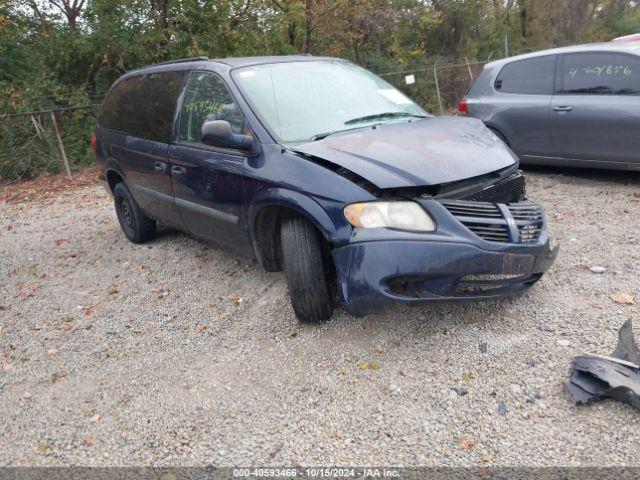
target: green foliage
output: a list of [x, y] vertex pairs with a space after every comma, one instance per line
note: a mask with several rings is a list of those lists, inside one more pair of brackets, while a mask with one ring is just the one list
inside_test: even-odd
[[30, 130], [28, 117], [0, 125], [0, 135], [2, 139], [0, 143], [0, 172], [4, 181], [12, 181], [30, 177], [42, 171], [58, 171], [55, 158], [55, 138], [48, 135], [40, 137], [24, 133]]
[[[88, 0], [78, 12], [61, 12], [48, 0], [0, 0], [0, 114], [98, 103], [113, 81], [125, 71], [163, 60], [196, 56], [222, 57], [233, 56], [309, 53], [349, 58], [377, 72], [416, 71], [416, 84], [404, 86], [404, 72], [385, 76], [432, 111], [439, 109], [430, 64], [502, 57], [506, 34], [511, 54], [563, 44], [605, 40], [640, 31], [640, 2], [633, 0], [205, 0]], [[13, 180], [60, 168], [59, 153], [47, 114], [36, 116], [46, 130], [38, 137], [30, 116], [0, 119], [0, 181]], [[91, 163], [89, 140], [96, 112], [96, 108], [57, 113], [67, 154], [74, 165]], [[444, 106], [449, 109], [469, 87], [470, 78], [468, 67], [438, 69]], [[479, 66], [471, 66], [472, 74], [477, 74]], [[68, 5], [79, 5], [78, 0], [69, 0]]]

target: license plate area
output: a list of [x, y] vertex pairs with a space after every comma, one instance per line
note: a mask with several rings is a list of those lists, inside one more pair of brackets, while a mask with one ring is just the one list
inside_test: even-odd
[[535, 260], [533, 255], [507, 253], [501, 256], [500, 269], [500, 273], [507, 275], [530, 275], [532, 272]]

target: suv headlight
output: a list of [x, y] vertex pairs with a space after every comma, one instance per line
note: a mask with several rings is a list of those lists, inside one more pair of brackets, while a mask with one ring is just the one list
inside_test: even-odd
[[344, 212], [345, 217], [350, 224], [357, 228], [376, 228], [383, 227], [411, 231], [435, 231], [435, 224], [433, 220], [419, 204], [409, 201], [396, 201], [394, 202], [371, 202], [351, 204], [345, 207]]

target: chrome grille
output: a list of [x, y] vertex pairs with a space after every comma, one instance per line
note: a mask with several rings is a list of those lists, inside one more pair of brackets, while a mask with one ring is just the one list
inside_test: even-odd
[[496, 224], [485, 224], [463, 221], [462, 223], [471, 231], [480, 237], [488, 241], [505, 243], [509, 242], [509, 233], [506, 225]]
[[522, 243], [535, 243], [539, 239], [542, 229], [542, 225], [538, 226], [530, 225], [519, 226], [518, 226]]
[[459, 221], [472, 232], [486, 241], [504, 243], [512, 242], [517, 243], [536, 243], [540, 237], [544, 226], [544, 213], [542, 207], [536, 204], [525, 202], [509, 204], [500, 204], [485, 202], [474, 202], [458, 200], [441, 200], [440, 203]]
[[490, 218], [502, 218], [502, 215], [496, 205], [497, 204], [482, 202], [456, 201], [452, 200], [448, 200], [440, 202], [455, 216]]
[[516, 222], [520, 235], [520, 241], [523, 243], [534, 243], [540, 238], [544, 223], [544, 216], [543, 209], [538, 205], [525, 202], [523, 203], [511, 204], [507, 205], [510, 212]]
[[543, 212], [539, 205], [526, 202], [522, 202], [524, 203], [509, 204], [508, 207], [511, 213], [515, 220], [528, 220], [543, 221]]

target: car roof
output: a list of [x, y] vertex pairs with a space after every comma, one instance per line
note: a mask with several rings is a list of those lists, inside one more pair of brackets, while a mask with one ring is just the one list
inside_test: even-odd
[[234, 68], [268, 64], [288, 62], [330, 61], [346, 61], [346, 60], [330, 57], [320, 57], [309, 55], [288, 55], [284, 56], [265, 56], [243, 57], [235, 57], [220, 59], [211, 59], [210, 62], [221, 63]]
[[577, 45], [548, 49], [519, 55], [496, 60], [485, 65], [488, 66], [494, 66], [503, 65], [515, 61], [549, 55], [570, 53], [593, 52], [606, 52], [627, 53], [640, 55], [640, 41], [631, 41], [627, 42], [608, 42]]
[[613, 39], [612, 42], [623, 42], [636, 41], [640, 41], [640, 33], [634, 33], [636, 34], [632, 34], [619, 37]]
[[264, 56], [242, 57], [234, 57], [218, 59], [210, 59], [206, 57], [198, 57], [194, 58], [178, 59], [146, 66], [128, 72], [122, 77], [129, 77], [127, 76], [162, 71], [187, 70], [193, 63], [207, 65], [215, 64], [222, 65], [229, 69], [268, 64], [292, 62], [333, 61], [347, 62], [347, 60], [331, 57], [326, 57], [307, 55], [284, 55], [282, 56]]

